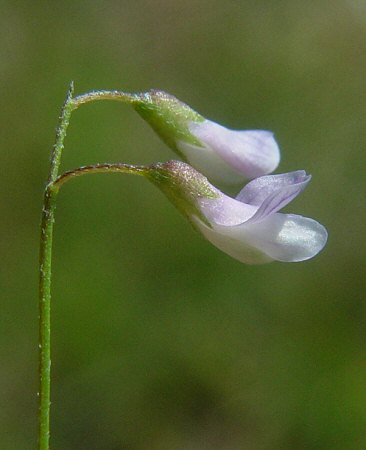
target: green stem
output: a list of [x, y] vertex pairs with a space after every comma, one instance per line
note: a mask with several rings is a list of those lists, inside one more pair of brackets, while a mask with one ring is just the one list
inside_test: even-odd
[[143, 167], [123, 165], [124, 164], [90, 166], [67, 172], [60, 177], [58, 176], [66, 134], [72, 112], [82, 104], [100, 100], [116, 100], [131, 104], [138, 99], [138, 94], [129, 94], [118, 91], [97, 91], [83, 94], [73, 98], [73, 83], [71, 83], [66, 99], [62, 108], [56, 132], [56, 137], [51, 156], [50, 170], [44, 195], [41, 223], [39, 277], [39, 421], [38, 450], [49, 450], [50, 428], [50, 395], [51, 379], [50, 375], [51, 363], [51, 272], [53, 228], [57, 194], [60, 186], [66, 181], [72, 177], [95, 172], [127, 172], [143, 175], [145, 169]]
[[125, 103], [132, 103], [136, 102], [140, 98], [140, 94], [133, 94], [115, 90], [111, 91], [105, 90], [100, 91], [94, 91], [80, 95], [74, 98], [73, 102], [74, 106], [74, 109], [78, 108], [80, 105], [91, 102], [102, 100], [112, 100], [119, 101]]
[[73, 102], [72, 98], [73, 90], [73, 85], [71, 83], [66, 99], [62, 108], [56, 133], [56, 138], [51, 157], [50, 173], [44, 195], [44, 199], [41, 222], [40, 255], [39, 272], [40, 270], [39, 289], [39, 438], [39, 450], [49, 450], [50, 397], [50, 388], [51, 350], [51, 333], [50, 329], [51, 323], [50, 317], [51, 311], [51, 269], [52, 243], [54, 216], [57, 192], [48, 188], [57, 178], [65, 139], [68, 126], [73, 107]]
[[66, 172], [59, 176], [50, 186], [51, 190], [57, 193], [61, 186], [67, 181], [73, 178], [88, 174], [99, 173], [126, 173], [138, 175], [145, 176], [147, 175], [150, 169], [148, 166], [139, 165], [133, 165], [121, 163], [106, 163], [102, 164], [98, 164], [80, 167]]
[[50, 171], [48, 180], [48, 184], [52, 183], [57, 177], [61, 161], [62, 152], [64, 147], [64, 141], [72, 112], [75, 108], [74, 104], [73, 93], [74, 88], [73, 83], [71, 83], [63, 106], [61, 112], [58, 125], [56, 131], [56, 137], [51, 156], [51, 160]]
[[50, 329], [51, 325], [50, 321], [51, 297], [51, 264], [53, 228], [55, 203], [57, 192], [46, 189], [44, 196], [44, 201], [41, 224], [40, 261], [39, 311], [39, 411], [39, 450], [49, 450], [50, 396], [50, 380], [51, 358], [51, 334]]

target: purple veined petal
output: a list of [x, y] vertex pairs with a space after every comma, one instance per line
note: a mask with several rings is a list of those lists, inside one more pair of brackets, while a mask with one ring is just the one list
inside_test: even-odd
[[305, 176], [302, 181], [295, 184], [284, 186], [275, 191], [266, 198], [264, 200], [254, 215], [250, 218], [250, 222], [259, 222], [263, 220], [268, 216], [275, 213], [281, 209], [303, 191], [309, 182], [312, 176]]
[[239, 193], [236, 197], [236, 200], [249, 204], [260, 206], [266, 198], [270, 196], [274, 192], [281, 188], [300, 183], [310, 179], [304, 170], [299, 170], [283, 174], [269, 175], [257, 178], [249, 182]]
[[189, 127], [191, 133], [205, 145], [210, 148], [216, 153], [231, 167], [248, 178], [254, 178], [272, 172], [278, 166], [280, 158], [280, 152], [272, 132], [263, 130], [252, 130], [240, 131], [228, 129], [212, 121], [207, 120], [200, 123], [191, 123]]
[[[286, 174], [262, 177], [251, 182], [244, 188], [236, 199], [227, 196], [222, 194], [217, 199], [207, 199], [203, 198], [199, 200], [201, 210], [211, 223], [220, 225], [231, 226], [238, 225], [246, 222], [250, 223], [259, 222], [263, 220], [268, 216], [275, 213], [291, 201], [304, 189], [312, 177], [307, 175], [304, 170]], [[260, 200], [263, 203], [256, 205], [250, 204], [239, 201], [238, 197], [247, 197], [247, 200], [252, 201], [257, 204]], [[250, 189], [246, 189], [248, 185]], [[252, 195], [251, 199], [249, 194], [248, 193]]]

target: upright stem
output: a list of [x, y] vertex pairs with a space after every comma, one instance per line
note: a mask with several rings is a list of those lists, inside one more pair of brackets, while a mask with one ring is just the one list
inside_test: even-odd
[[46, 188], [44, 194], [44, 199], [41, 222], [40, 253], [40, 263], [39, 268], [40, 272], [39, 287], [39, 399], [39, 450], [49, 450], [49, 446], [50, 400], [50, 380], [51, 358], [51, 270], [52, 245], [54, 214], [56, 201], [57, 191], [49, 188], [57, 178], [60, 164], [64, 141], [73, 107], [73, 102], [72, 98], [73, 90], [73, 85], [71, 84], [64, 104], [62, 108], [56, 133], [56, 138], [51, 157], [50, 171]]
[[51, 266], [52, 244], [55, 204], [57, 192], [52, 192], [47, 187], [44, 196], [44, 201], [41, 224], [40, 261], [39, 311], [39, 413], [39, 450], [49, 450], [50, 397], [50, 380], [51, 358], [51, 324], [50, 320], [51, 306]]
[[62, 151], [64, 147], [64, 139], [65, 139], [72, 111], [76, 108], [74, 104], [73, 94], [74, 88], [73, 83], [71, 83], [63, 106], [61, 112], [58, 125], [56, 131], [56, 137], [51, 156], [51, 160], [50, 171], [48, 180], [48, 184], [52, 183], [56, 179], [58, 175], [59, 168], [61, 163]]
[[73, 97], [73, 84], [71, 83], [66, 99], [62, 108], [56, 132], [56, 137], [51, 156], [50, 170], [44, 194], [44, 200], [42, 212], [41, 225], [39, 275], [39, 369], [39, 425], [38, 450], [49, 450], [50, 428], [50, 422], [51, 350], [51, 271], [53, 230], [56, 199], [59, 188], [66, 180], [85, 173], [118, 171], [144, 175], [143, 167], [123, 165], [110, 165], [90, 166], [66, 173], [59, 178], [59, 171], [64, 141], [72, 112], [82, 104], [99, 100], [115, 100], [127, 103], [132, 103], [138, 98], [138, 94], [129, 94], [118, 91], [96, 91]]

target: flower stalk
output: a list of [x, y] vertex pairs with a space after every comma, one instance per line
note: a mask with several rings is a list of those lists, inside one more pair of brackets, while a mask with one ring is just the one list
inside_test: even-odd
[[119, 101], [125, 103], [134, 103], [138, 98], [138, 94], [126, 93], [121, 91], [113, 90], [103, 90], [99, 91], [93, 91], [76, 96], [73, 100], [73, 109], [77, 109], [80, 105], [96, 101], [103, 100], [110, 100]]
[[133, 165], [121, 163], [105, 163], [103, 164], [98, 164], [78, 167], [78, 168], [65, 172], [61, 175], [54, 181], [50, 187], [51, 190], [57, 192], [63, 184], [73, 178], [88, 174], [99, 173], [126, 173], [139, 175], [143, 176], [146, 175], [149, 170], [148, 166], [137, 165]]

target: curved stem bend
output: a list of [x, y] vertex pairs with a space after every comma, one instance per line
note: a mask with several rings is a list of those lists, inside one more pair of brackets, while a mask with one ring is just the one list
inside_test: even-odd
[[88, 174], [99, 173], [126, 173], [144, 176], [148, 174], [149, 168], [148, 166], [138, 165], [133, 165], [121, 163], [105, 163], [103, 164], [99, 164], [84, 166], [65, 172], [61, 175], [49, 186], [52, 191], [58, 192], [61, 186], [68, 181], [73, 178]]
[[108, 91], [110, 90], [102, 90], [100, 91], [94, 91], [76, 96], [73, 100], [73, 109], [77, 108], [83, 104], [101, 100], [112, 100], [119, 101], [125, 103], [133, 103], [137, 101], [140, 95], [136, 94], [127, 93], [120, 91], [114, 90]]

